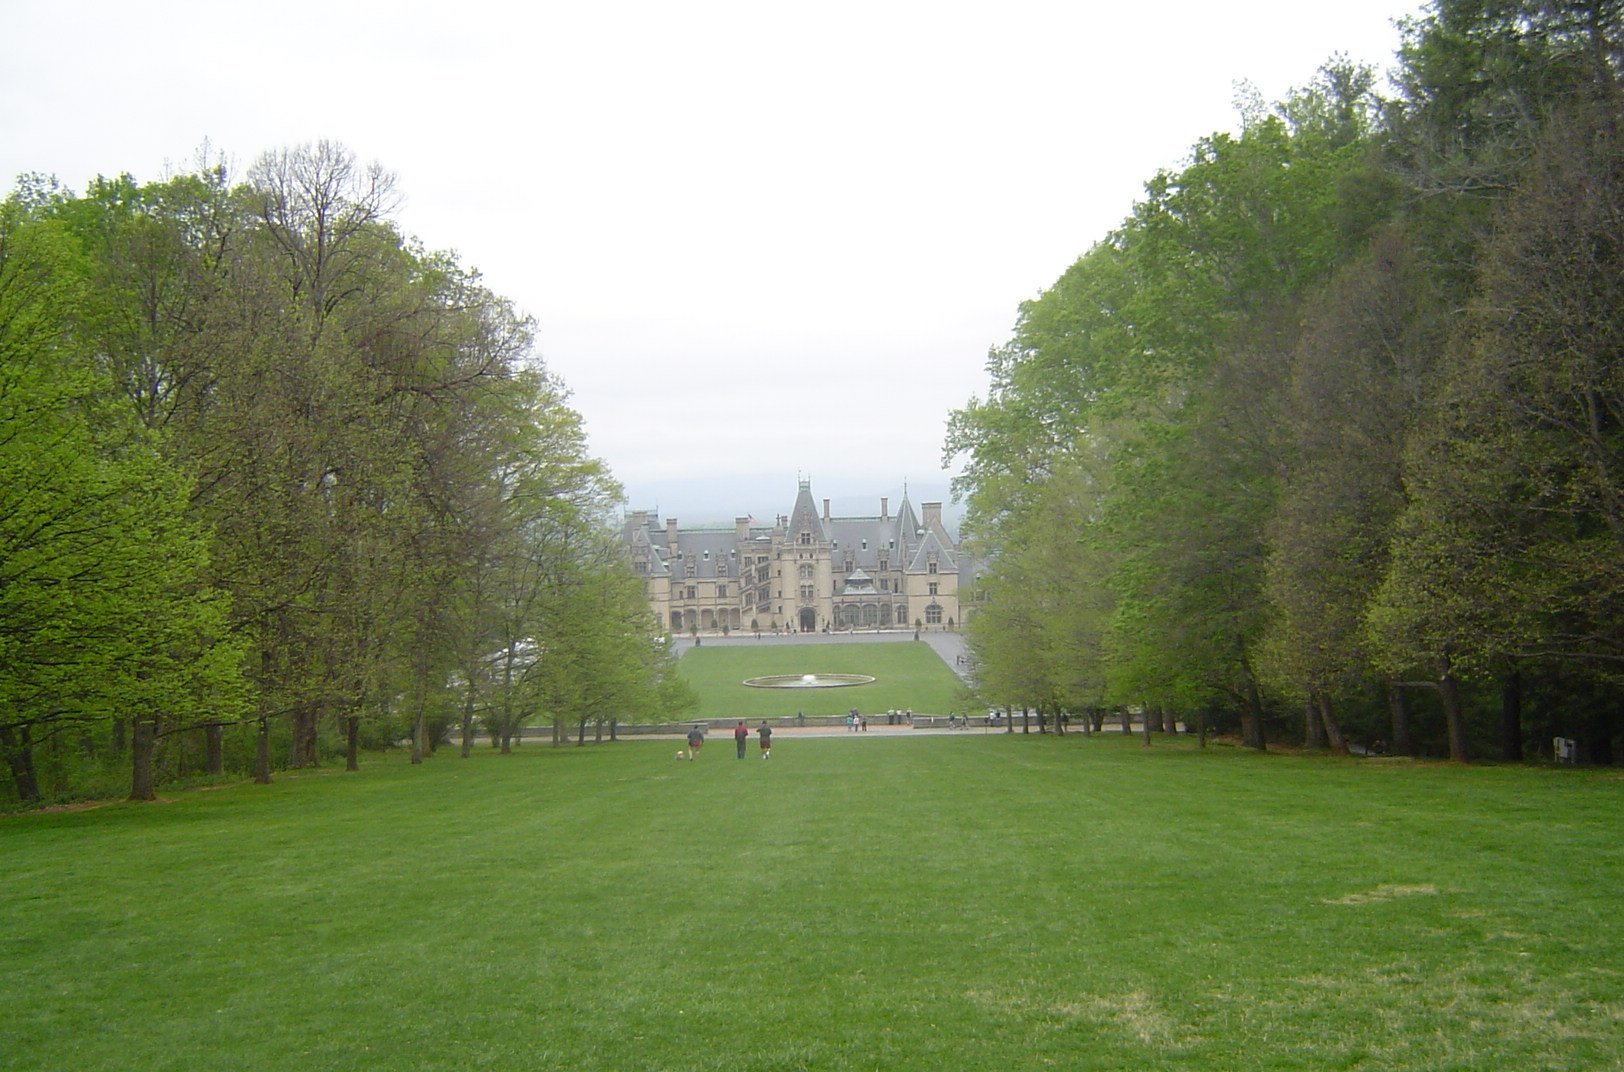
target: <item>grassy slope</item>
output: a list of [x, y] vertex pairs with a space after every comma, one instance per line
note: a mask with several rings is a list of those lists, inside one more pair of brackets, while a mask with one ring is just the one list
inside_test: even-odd
[[[704, 718], [790, 716], [800, 710], [809, 715], [842, 714], [854, 705], [867, 715], [894, 709], [940, 714], [964, 706], [956, 697], [958, 678], [925, 643], [904, 641], [896, 644], [704, 646], [688, 651], [678, 663], [681, 674], [701, 693], [702, 706], [690, 716]], [[807, 673], [850, 673], [874, 676], [875, 682], [862, 686], [809, 690], [761, 689], [741, 684], [749, 677]]]
[[0, 1050], [9, 1069], [998, 1069], [1614, 1069], [1624, 1067], [1623, 786], [1612, 773], [1394, 765], [1193, 750], [1186, 744], [968, 734], [947, 737], [782, 739], [770, 763], [717, 752], [689, 765], [655, 742], [437, 759], [415, 770], [394, 757], [354, 775], [331, 772], [180, 796], [171, 803], [0, 819]]

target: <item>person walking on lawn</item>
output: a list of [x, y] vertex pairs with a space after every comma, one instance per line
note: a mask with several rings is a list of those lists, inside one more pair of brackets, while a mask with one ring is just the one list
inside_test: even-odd
[[688, 760], [692, 761], [702, 746], [704, 738], [704, 730], [699, 724], [695, 724], [688, 732], [687, 736], [688, 752]]
[[737, 759], [745, 759], [749, 730], [744, 720], [739, 720], [735, 728], [734, 733], [736, 743]]
[[770, 759], [771, 749], [772, 727], [764, 721], [758, 729], [761, 754], [763, 759]]

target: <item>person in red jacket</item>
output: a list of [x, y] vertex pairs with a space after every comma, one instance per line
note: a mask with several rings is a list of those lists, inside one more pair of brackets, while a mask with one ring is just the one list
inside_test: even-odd
[[744, 720], [739, 720], [735, 728], [734, 733], [736, 743], [737, 759], [745, 759], [749, 730]]

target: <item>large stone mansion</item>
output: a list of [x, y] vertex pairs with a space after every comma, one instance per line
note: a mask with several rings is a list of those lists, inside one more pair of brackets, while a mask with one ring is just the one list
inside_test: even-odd
[[880, 498], [878, 516], [833, 518], [826, 498], [819, 513], [807, 481], [802, 479], [793, 509], [767, 526], [739, 516], [731, 528], [680, 528], [676, 518], [666, 518], [662, 529], [647, 511], [631, 511], [622, 532], [652, 609], [663, 626], [674, 633], [755, 630], [817, 631], [873, 628], [950, 627], [964, 621], [959, 600], [961, 581], [969, 588], [971, 568], [961, 560], [960, 546], [942, 522], [940, 502], [923, 503], [918, 515], [905, 495], [894, 515], [886, 498]]

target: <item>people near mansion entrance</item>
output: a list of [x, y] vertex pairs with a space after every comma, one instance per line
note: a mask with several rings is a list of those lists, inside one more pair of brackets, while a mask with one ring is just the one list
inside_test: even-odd
[[739, 720], [734, 730], [734, 735], [736, 744], [737, 758], [741, 759], [745, 758], [747, 740], [750, 732], [744, 720]]

